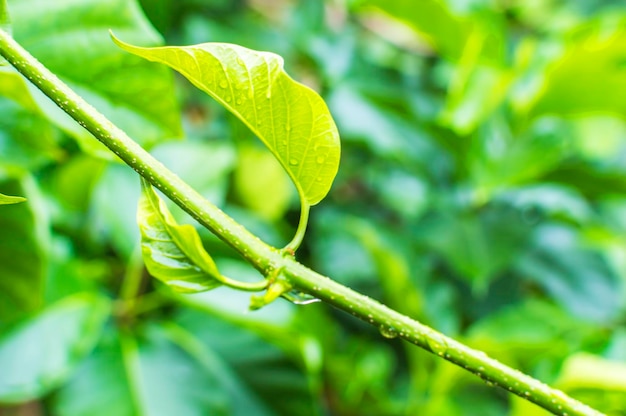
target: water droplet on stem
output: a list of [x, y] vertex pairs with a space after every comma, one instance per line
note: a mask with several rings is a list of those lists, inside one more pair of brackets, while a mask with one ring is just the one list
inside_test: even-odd
[[389, 339], [396, 338], [398, 335], [397, 331], [392, 327], [390, 326], [386, 326], [382, 325], [379, 329], [382, 336]]

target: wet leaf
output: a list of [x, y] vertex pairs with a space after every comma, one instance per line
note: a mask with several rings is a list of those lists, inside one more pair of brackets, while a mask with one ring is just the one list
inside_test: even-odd
[[207, 43], [185, 47], [169, 47], [143, 48], [124, 43], [114, 37], [114, 41], [123, 49], [152, 61], [164, 63], [184, 75], [197, 87], [207, 93], [240, 119], [270, 150], [292, 178], [304, 204], [315, 205], [327, 195], [338, 169], [340, 150], [338, 131], [325, 103], [314, 91], [290, 78], [283, 69], [283, 58], [272, 53], [255, 51], [236, 45], [221, 43]]
[[141, 234], [142, 253], [147, 268], [151, 275], [160, 280], [175, 290], [182, 292], [198, 292], [212, 289], [220, 285], [218, 279], [219, 273], [215, 264], [203, 247], [199, 235], [192, 225], [178, 225], [164, 203], [149, 184], [142, 178], [142, 194], [139, 201], [137, 220]]

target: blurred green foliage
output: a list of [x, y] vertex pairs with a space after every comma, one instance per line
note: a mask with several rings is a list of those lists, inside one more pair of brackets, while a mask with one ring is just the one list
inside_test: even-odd
[[[626, 49], [626, 7], [614, 1], [426, 0], [420, 2], [364, 0], [322, 1], [127, 0], [8, 0], [13, 36], [32, 53], [196, 189], [266, 241], [282, 247], [293, 234], [299, 213], [296, 191], [243, 125], [181, 78], [120, 51], [109, 41], [107, 29], [136, 44], [192, 44], [210, 41], [230, 42], [283, 55], [288, 73], [322, 93], [340, 129], [343, 160], [331, 194], [311, 212], [310, 230], [298, 255], [304, 263], [419, 320], [567, 392], [610, 415], [626, 415]], [[280, 300], [255, 313], [247, 312], [248, 295], [224, 288], [196, 295], [176, 295], [147, 275], [139, 251], [139, 232], [134, 221], [140, 180], [6, 65], [0, 67], [0, 193], [27, 197], [27, 203], [0, 206], [0, 395], [0, 414], [107, 415], [317, 415], [542, 415], [546, 412], [410, 345], [381, 337], [375, 329], [319, 303], [299, 307]], [[223, 274], [253, 281], [259, 276], [205, 229], [198, 231]], [[178, 209], [170, 207], [178, 222], [193, 223]]]

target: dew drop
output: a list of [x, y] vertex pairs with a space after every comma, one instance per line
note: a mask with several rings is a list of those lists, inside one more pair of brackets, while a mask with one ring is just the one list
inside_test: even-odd
[[252, 88], [251, 87], [248, 91], [248, 97], [249, 99], [253, 99], [254, 97], [254, 93]]
[[427, 342], [432, 352], [439, 355], [443, 355], [447, 350], [447, 344], [443, 338], [438, 334], [433, 332], [429, 334], [429, 337], [427, 338]]
[[295, 166], [299, 164], [297, 163], [299, 163], [297, 159], [292, 159], [289, 161], [290, 165], [291, 165]]
[[236, 101], [237, 106], [238, 105], [241, 105], [242, 103], [242, 99], [238, 98]]
[[316, 158], [316, 162], [319, 164], [320, 164], [324, 163], [325, 159], [323, 156], [319, 156]]
[[271, 91], [269, 88], [266, 93], [266, 98], [269, 99], [271, 98]]
[[396, 338], [398, 335], [397, 331], [392, 327], [390, 326], [386, 326], [382, 325], [379, 329], [382, 336], [389, 339]]
[[223, 81], [220, 81], [219, 85], [220, 87], [225, 89], [226, 87], [227, 89], [228, 84], [226, 80], [221, 80]]
[[290, 132], [292, 128], [291, 127], [288, 123], [285, 127], [285, 130], [288, 132]]
[[230, 96], [226, 96], [225, 99], [225, 101], [229, 103], [232, 100]]

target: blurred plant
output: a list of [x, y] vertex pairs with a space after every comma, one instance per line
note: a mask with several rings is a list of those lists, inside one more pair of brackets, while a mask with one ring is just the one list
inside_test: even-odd
[[[458, 1], [396, 2], [245, 2], [157, 0], [143, 3], [143, 9], [171, 45], [218, 40], [281, 53], [289, 72], [321, 92], [338, 124], [344, 149], [341, 170], [324, 205], [311, 212], [311, 233], [297, 253], [304, 262], [400, 311], [551, 384], [609, 414], [623, 414], [626, 403], [624, 364], [624, 141], [624, 8], [612, 2], [462, 2]], [[138, 182], [81, 128], [6, 65], [0, 68], [0, 151], [1, 193], [28, 197], [28, 203], [2, 206], [0, 239], [0, 360], [4, 374], [19, 375], [23, 388], [0, 383], [0, 402], [18, 404], [40, 399], [40, 406], [55, 414], [416, 414], [542, 414], [539, 408], [499, 392], [444, 361], [379, 335], [378, 331], [317, 304], [298, 308], [277, 301], [252, 314], [242, 313], [246, 299], [228, 288], [183, 297], [148, 279], [139, 253], [134, 204], [139, 197]], [[271, 182], [272, 192], [248, 185], [264, 176], [249, 166], [257, 163], [269, 177], [278, 177], [278, 164], [252, 145], [241, 123], [180, 81], [175, 92], [170, 74], [114, 48], [105, 34], [108, 27], [126, 41], [149, 46], [162, 43], [135, 3], [116, 0], [78, 1], [9, 0], [13, 37], [80, 94], [201, 193], [267, 242], [281, 247], [292, 235], [299, 208], [291, 185], [284, 177]], [[260, 277], [204, 229], [197, 231], [220, 273], [253, 283]], [[176, 222], [187, 222], [179, 209], [167, 206]]]

